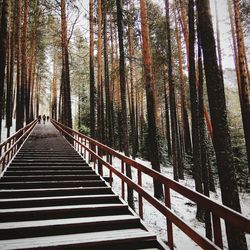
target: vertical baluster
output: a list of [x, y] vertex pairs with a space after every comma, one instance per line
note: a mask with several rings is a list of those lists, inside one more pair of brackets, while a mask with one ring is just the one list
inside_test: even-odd
[[80, 145], [79, 142], [79, 134], [77, 134], [77, 152], [79, 152]]
[[214, 235], [215, 244], [221, 248], [223, 248], [223, 243], [222, 236], [221, 227], [220, 218], [213, 213], [212, 214], [212, 219], [213, 223]]
[[[172, 222], [168, 219], [166, 217], [167, 223], [167, 232], [168, 244], [170, 248], [170, 249], [174, 249], [173, 236], [173, 231]], [[167, 184], [164, 185], [165, 193], [165, 205], [170, 209], [171, 209], [171, 205], [170, 190]]]
[[84, 150], [84, 158], [86, 161], [86, 147], [85, 149], [86, 145], [86, 138], [84, 138], [84, 147], [85, 145]]
[[82, 147], [83, 142], [83, 138], [81, 136], [80, 140], [81, 144], [81, 152], [80, 153], [82, 157], [83, 155], [83, 145]]
[[109, 172], [109, 183], [112, 188], [112, 180], [113, 176], [112, 178], [113, 174], [112, 169], [110, 169]]
[[[143, 200], [142, 196], [138, 191], [138, 195], [139, 209], [139, 215], [143, 220]], [[138, 169], [137, 171], [138, 177], [138, 184], [141, 188], [142, 186], [142, 175], [141, 170]]]
[[94, 159], [94, 168], [96, 171], [96, 157], [94, 156], [93, 155]]
[[[125, 197], [125, 184], [123, 179], [121, 179], [121, 184], [122, 188], [121, 186], [122, 195], [122, 199], [126, 198]], [[121, 160], [121, 169], [123, 175], [124, 173], [124, 162], [125, 161]]]

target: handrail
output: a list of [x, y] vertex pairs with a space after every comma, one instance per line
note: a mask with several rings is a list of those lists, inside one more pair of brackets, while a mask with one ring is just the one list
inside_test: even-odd
[[[139, 196], [139, 213], [141, 218], [143, 218], [143, 212], [142, 197], [145, 199], [166, 217], [167, 221], [168, 241], [170, 248], [173, 248], [173, 243], [172, 222], [178, 227], [200, 246], [209, 249], [214, 249], [223, 248], [221, 229], [221, 223], [220, 219], [224, 219], [226, 223], [230, 224], [239, 230], [246, 233], [250, 234], [250, 220], [239, 213], [223, 205], [217, 203], [205, 196], [195, 191], [188, 188], [173, 180], [172, 180], [150, 168], [146, 167], [139, 163], [123, 155], [101, 143], [72, 129], [71, 129], [60, 123], [52, 119], [52, 122], [58, 130], [62, 132], [67, 138], [69, 138], [75, 142], [75, 148], [82, 152], [84, 148], [84, 154], [86, 159], [90, 160], [90, 157], [94, 162], [94, 166], [96, 166], [96, 161], [109, 169], [111, 178], [113, 173], [122, 180], [122, 196], [124, 199], [124, 182], [131, 188], [138, 192]], [[200, 235], [191, 228], [181, 219], [171, 211], [170, 203], [170, 189], [175, 191], [196, 203], [212, 213], [213, 225], [215, 244], [208, 239]], [[165, 189], [165, 206], [142, 188], [141, 179], [141, 174], [144, 173], [162, 183]], [[120, 159], [122, 163], [122, 172], [120, 172], [109, 163], [105, 161], [95, 152], [92, 149], [96, 147], [107, 153]], [[138, 184], [135, 183], [124, 174], [124, 164], [127, 164], [137, 169], [138, 173]], [[84, 138], [84, 145], [82, 142]], [[88, 155], [85, 154], [87, 150]]]
[[21, 147], [25, 139], [26, 139], [33, 129], [37, 122], [37, 120], [34, 120], [24, 127], [20, 129], [13, 135], [0, 144], [0, 173], [3, 171], [8, 164], [13, 158], [18, 149]]

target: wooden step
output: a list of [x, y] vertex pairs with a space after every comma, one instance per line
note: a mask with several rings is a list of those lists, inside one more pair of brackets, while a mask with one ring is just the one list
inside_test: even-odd
[[44, 175], [37, 176], [39, 175], [32, 175], [14, 176], [4, 176], [0, 179], [0, 183], [3, 182], [25, 182], [48, 181], [72, 181], [74, 180], [79, 181], [84, 180], [82, 181], [89, 180], [100, 180], [100, 176], [96, 175], [97, 174], [87, 175], [52, 175], [44, 174]]
[[53, 197], [55, 196], [46, 197], [40, 198], [42, 197], [34, 198], [25, 198], [5, 199], [1, 199], [0, 202], [0, 209], [20, 208], [37, 207], [55, 206], [70, 205], [78, 205], [93, 204], [97, 204], [120, 203], [119, 197], [113, 194], [112, 195], [108, 194], [110, 195], [87, 195], [69, 196]]
[[[22, 155], [18, 154], [15, 158], [15, 160], [26, 160], [37, 159], [35, 160], [44, 159], [48, 159], [48, 155], [32, 155], [34, 154]], [[53, 155], [49, 156], [49, 159], [61, 160], [62, 159], [78, 159], [82, 161], [83, 160], [81, 156], [79, 155], [59, 155], [51, 154]]]
[[74, 218], [94, 216], [114, 215], [131, 214], [126, 205], [122, 204], [118, 204], [114, 203], [115, 204], [104, 204], [82, 205], [56, 206], [48, 207], [23, 208], [7, 209], [0, 209], [0, 222], [28, 221], [39, 220], [55, 219]]
[[56, 161], [52, 162], [46, 161], [48, 162], [43, 161], [45, 162], [38, 161], [34, 162], [26, 162], [14, 161], [9, 165], [12, 166], [88, 166], [88, 164], [82, 161], [76, 162], [78, 161], [72, 162], [68, 161], [60, 162]]
[[110, 187], [104, 186], [102, 187], [86, 187], [58, 188], [50, 188], [30, 189], [20, 189], [15, 190], [11, 189], [7, 190], [0, 190], [0, 199], [24, 198], [38, 197], [61, 196], [75, 196], [82, 195], [107, 194], [111, 194], [113, 193]]
[[19, 176], [30, 175], [37, 176], [46, 174], [49, 175], [87, 175], [94, 175], [96, 174], [94, 170], [56, 170], [47, 170], [47, 169], [43, 171], [41, 170], [33, 170], [31, 171], [28, 169], [20, 171], [19, 169], [17, 170], [9, 170], [9, 169], [5, 172], [4, 176]]
[[8, 222], [0, 224], [0, 240], [8, 239], [21, 238], [37, 237], [53, 235], [82, 233], [103, 231], [120, 229], [137, 228], [141, 228], [140, 218], [132, 215], [113, 215], [109, 216], [99, 216], [95, 217], [75, 218], [64, 219], [48, 220], [31, 221], [15, 222]]
[[83, 166], [73, 166], [75, 165], [69, 166], [55, 166], [53, 165], [49, 166], [43, 165], [45, 166], [16, 166], [10, 165], [7, 170], [8, 171], [28, 171], [39, 170], [44, 171], [48, 170], [59, 171], [68, 170], [66, 171], [75, 170], [93, 170], [89, 165]]
[[0, 182], [0, 189], [21, 189], [40, 188], [49, 188], [68, 187], [85, 187], [104, 186], [106, 185], [104, 181], [100, 180], [93, 180], [89, 181], [88, 180], [84, 181], [40, 181], [20, 182]]
[[116, 246], [116, 250], [120, 248], [124, 249], [124, 245], [128, 242], [131, 247], [136, 243], [141, 242], [145, 244], [147, 242], [156, 242], [156, 238], [154, 234], [150, 233], [145, 230], [140, 228], [130, 229], [113, 230], [102, 232], [95, 232], [65, 235], [41, 237], [27, 238], [23, 239], [5, 240], [1, 241], [0, 245], [2, 250], [11, 249], [32, 249], [36, 248], [43, 249], [93, 249], [93, 247], [100, 247], [97, 249], [110, 249], [109, 246]]

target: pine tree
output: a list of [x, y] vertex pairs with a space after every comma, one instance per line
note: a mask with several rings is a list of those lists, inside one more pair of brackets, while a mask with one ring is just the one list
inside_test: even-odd
[[[241, 211], [238, 191], [233, 160], [233, 155], [229, 130], [223, 81], [222, 81], [216, 53], [216, 48], [210, 8], [209, 0], [197, 0], [197, 5], [199, 28], [199, 33], [201, 37], [201, 42], [203, 54], [207, 89], [210, 110], [212, 123], [214, 134], [213, 139], [220, 182], [223, 204], [239, 212]], [[245, 236], [239, 231], [227, 224], [226, 229], [229, 249], [247, 249]]]

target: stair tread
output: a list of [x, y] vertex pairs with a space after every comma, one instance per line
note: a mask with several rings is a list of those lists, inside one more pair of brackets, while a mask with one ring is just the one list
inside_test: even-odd
[[43, 237], [38, 237], [22, 239], [4, 240], [0, 241], [0, 246], [2, 250], [13, 249], [29, 249], [42, 247], [65, 246], [65, 245], [80, 244], [87, 246], [103, 244], [109, 242], [119, 241], [123, 242], [127, 241], [146, 240], [151, 240], [156, 239], [155, 235], [143, 229], [138, 228], [136, 229], [124, 229], [120, 230], [99, 232], [83, 233], [68, 235], [49, 236]]
[[57, 225], [76, 224], [87, 223], [108, 222], [112, 222], [120, 220], [139, 220], [140, 218], [136, 216], [132, 215], [128, 215], [124, 214], [126, 215], [118, 215], [98, 216], [89, 217], [77, 218], [55, 219], [45, 220], [25, 221], [8, 222], [0, 223], [0, 230], [7, 229], [15, 229], [19, 228], [36, 227], [46, 226]]
[[64, 187], [60, 188], [45, 188], [37, 189], [39, 188], [29, 189], [20, 189], [16, 190], [6, 189], [0, 189], [0, 194], [2, 191], [7, 192], [11, 192], [9, 193], [16, 192], [23, 192], [28, 191], [26, 192], [31, 192], [38, 191], [36, 192], [49, 191], [61, 191], [68, 190], [66, 191], [71, 190], [69, 191], [80, 190], [89, 189], [93, 190], [94, 189], [99, 190], [100, 188], [103, 189], [111, 189], [110, 187], [106, 186], [102, 187], [74, 187], [62, 188]]
[[104, 194], [100, 195], [96, 194], [98, 195], [85, 195], [67, 196], [59, 196], [61, 197], [56, 196], [42, 197], [26, 198], [22, 198], [6, 199], [1, 199], [0, 201], [0, 205], [2, 202], [25, 201], [31, 201], [50, 200], [69, 199], [86, 198], [99, 198], [112, 197], [117, 198], [118, 196], [114, 194]]
[[110, 203], [112, 204], [93, 204], [79, 205], [75, 205], [55, 206], [40, 207], [24, 208], [20, 208], [0, 209], [0, 214], [8, 213], [25, 212], [45, 211], [54, 210], [59, 210], [72, 209], [80, 209], [78, 208], [85, 209], [92, 209], [99, 208], [104, 207], [102, 208], [111, 207], [117, 208], [122, 207], [126, 208], [126, 205], [122, 204]]

